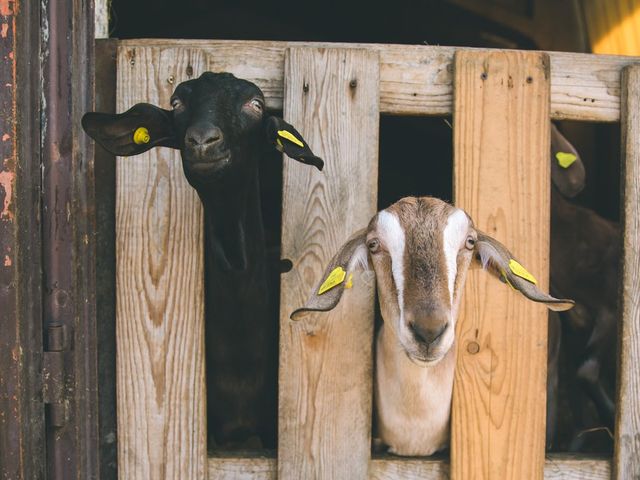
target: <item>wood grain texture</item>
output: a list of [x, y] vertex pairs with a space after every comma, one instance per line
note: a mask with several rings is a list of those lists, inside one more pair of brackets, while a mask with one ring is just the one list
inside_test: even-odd
[[[427, 458], [404, 458], [389, 456], [372, 458], [369, 477], [370, 480], [445, 480], [449, 478], [449, 464], [447, 460]], [[611, 461], [600, 457], [584, 457], [567, 454], [553, 454], [546, 458], [544, 469], [544, 478], [548, 480], [609, 480], [611, 473]], [[277, 480], [277, 465], [276, 458], [260, 457], [219, 457], [209, 458], [209, 480]]]
[[[157, 48], [161, 51], [169, 49], [199, 50], [206, 59], [207, 69], [215, 71], [225, 70], [255, 82], [264, 90], [269, 108], [278, 109], [282, 108], [284, 87], [283, 78], [285, 50], [290, 47], [337, 48], [360, 48], [378, 52], [380, 57], [380, 111], [387, 114], [400, 115], [450, 115], [453, 110], [453, 57], [457, 50], [483, 51], [479, 49], [411, 45], [305, 43], [261, 41], [183, 40], [145, 40], [121, 40], [122, 47], [136, 48], [144, 46]], [[640, 61], [637, 57], [594, 55], [575, 53], [548, 52], [551, 62], [551, 118], [611, 122], [618, 121], [620, 117], [620, 75], [623, 67]]]
[[[456, 205], [465, 209], [475, 221], [476, 227], [505, 244], [513, 253], [539, 280], [539, 287], [546, 291], [548, 287], [549, 237], [549, 169], [548, 165], [549, 133], [549, 99], [548, 56], [542, 53], [505, 51], [483, 52], [459, 51], [455, 59], [454, 143], [454, 196]], [[472, 270], [469, 275], [457, 327], [458, 349], [452, 408], [451, 474], [454, 479], [529, 479], [542, 478], [544, 462], [547, 312], [544, 306], [528, 301], [482, 270]], [[467, 348], [472, 341], [479, 344], [479, 352]]]
[[[117, 351], [118, 476], [123, 479], [201, 479], [206, 477], [206, 423], [204, 377], [204, 317], [202, 208], [195, 192], [185, 181], [178, 151], [160, 148], [135, 157], [117, 159], [116, 238], [117, 277], [116, 325]], [[184, 73], [189, 64], [197, 75], [204, 69], [203, 57], [198, 51], [121, 48], [118, 55], [118, 81], [117, 110], [123, 111], [140, 101], [166, 106], [177, 82], [188, 79]]]
[[354, 287], [346, 292], [340, 304], [331, 313], [317, 314], [299, 322], [288, 320], [292, 311], [305, 304], [308, 295], [320, 279], [326, 264], [342, 244], [357, 230], [365, 227], [376, 212], [379, 114], [378, 102], [379, 74], [377, 52], [349, 49], [294, 48], [289, 51], [285, 67], [286, 88], [284, 109], [285, 119], [297, 127], [313, 149], [326, 163], [323, 173], [291, 161], [284, 161], [282, 256], [294, 262], [292, 271], [282, 276], [279, 390], [279, 430], [278, 471], [280, 479], [366, 479], [370, 455], [372, 375], [373, 285], [354, 277]]
[[640, 375], [640, 263], [640, 187], [638, 181], [640, 177], [640, 65], [626, 69], [623, 76], [622, 146], [622, 169], [623, 203], [622, 221], [623, 227], [623, 259], [621, 313], [619, 341], [618, 391], [616, 417], [614, 467], [617, 479], [640, 479]]

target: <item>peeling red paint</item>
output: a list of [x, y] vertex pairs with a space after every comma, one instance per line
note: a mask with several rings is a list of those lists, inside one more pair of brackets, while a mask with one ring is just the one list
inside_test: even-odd
[[15, 14], [17, 9], [17, 0], [0, 0], [0, 15], [5, 16], [9, 16]]
[[10, 139], [11, 137], [10, 135], [5, 133], [2, 137], [2, 141], [6, 141]]
[[5, 194], [3, 205], [1, 205], [0, 218], [7, 218], [13, 221], [13, 214], [10, 210], [10, 208], [13, 192], [13, 185], [15, 178], [15, 173], [10, 171], [4, 171], [0, 173], [0, 187], [4, 188]]
[[13, 52], [9, 52], [8, 57], [9, 59], [13, 60], [14, 56]]
[[9, 28], [9, 24], [7, 23], [3, 23], [0, 27], [0, 37], [5, 38], [7, 37], [8, 30]]
[[4, 266], [6, 267], [10, 267], [12, 265], [12, 261], [10, 257], [7, 255], [5, 255], [4, 262]]

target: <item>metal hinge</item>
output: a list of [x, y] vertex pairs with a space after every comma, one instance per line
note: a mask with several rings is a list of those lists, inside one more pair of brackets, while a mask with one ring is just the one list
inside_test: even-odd
[[47, 350], [43, 354], [43, 398], [44, 402], [48, 407], [48, 417], [50, 426], [57, 427], [63, 427], [67, 421], [67, 399], [65, 393], [65, 389], [64, 352], [66, 348], [66, 338], [64, 325], [52, 325], [47, 328]]

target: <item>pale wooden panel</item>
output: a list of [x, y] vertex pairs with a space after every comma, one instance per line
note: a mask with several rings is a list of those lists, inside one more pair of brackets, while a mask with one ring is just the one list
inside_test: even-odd
[[623, 261], [621, 315], [619, 348], [618, 394], [616, 416], [614, 465], [617, 479], [640, 478], [640, 273], [640, 160], [640, 65], [626, 69], [623, 78], [622, 145], [623, 229]]
[[[388, 457], [372, 458], [369, 479], [376, 480], [444, 480], [449, 478], [449, 465], [447, 461], [432, 459]], [[544, 469], [544, 478], [550, 480], [609, 480], [611, 473], [611, 461], [600, 458], [581, 457], [564, 454], [552, 454], [546, 459]], [[236, 458], [209, 458], [209, 480], [276, 480], [277, 476], [276, 458], [257, 457], [251, 458]]]
[[109, 37], [109, 8], [110, 0], [94, 0], [94, 21], [95, 19], [94, 28], [94, 37], [97, 39], [103, 39]]
[[[475, 221], [476, 227], [507, 245], [517, 257], [539, 280], [539, 288], [548, 289], [549, 232], [549, 169], [548, 165], [549, 133], [549, 101], [548, 56], [534, 52], [481, 52], [459, 51], [455, 60], [454, 147], [454, 195], [456, 205], [465, 209]], [[458, 345], [452, 412], [452, 478], [530, 479], [542, 478], [544, 464], [547, 312], [544, 306], [530, 302], [482, 270], [473, 270], [469, 275], [457, 327]]]
[[[136, 157], [117, 159], [116, 227], [117, 287], [117, 366], [118, 472], [121, 479], [200, 479], [206, 476], [206, 427], [204, 373], [204, 318], [202, 209], [196, 194], [185, 181], [178, 152], [161, 147]], [[118, 55], [117, 107], [120, 112], [141, 101], [167, 106], [176, 81], [187, 79], [184, 72], [189, 63], [198, 74], [202, 70], [203, 56], [197, 51], [120, 48]]]
[[221, 456], [209, 457], [208, 462], [208, 480], [277, 480], [277, 462], [275, 457], [254, 454], [248, 452], [229, 456]]
[[282, 256], [294, 262], [292, 271], [282, 276], [279, 390], [279, 435], [278, 470], [280, 479], [366, 479], [370, 453], [372, 378], [373, 291], [371, 284], [354, 277], [354, 287], [346, 292], [337, 308], [329, 314], [317, 314], [299, 322], [290, 321], [289, 316], [293, 310], [305, 304], [308, 295], [320, 279], [326, 264], [341, 245], [357, 230], [366, 226], [376, 211], [379, 113], [378, 103], [379, 75], [377, 52], [363, 50], [295, 48], [290, 50], [286, 64], [285, 119], [297, 127], [316, 153], [326, 160], [324, 173], [285, 159], [283, 197]]
[[[284, 87], [283, 76], [285, 50], [290, 47], [341, 48], [361, 48], [378, 52], [380, 56], [380, 109], [382, 113], [398, 115], [448, 115], [452, 113], [453, 75], [453, 55], [458, 50], [481, 51], [477, 49], [447, 47], [371, 44], [345, 44], [256, 41], [184, 40], [144, 40], [121, 40], [121, 45], [133, 47], [153, 46], [162, 50], [174, 48], [197, 48], [206, 56], [209, 69], [230, 71], [241, 77], [254, 81], [266, 92], [268, 107], [279, 109], [282, 105]], [[619, 120], [621, 70], [626, 66], [640, 61], [638, 57], [611, 56], [574, 53], [548, 52], [551, 62], [551, 117], [555, 119], [567, 119], [610, 122]]]

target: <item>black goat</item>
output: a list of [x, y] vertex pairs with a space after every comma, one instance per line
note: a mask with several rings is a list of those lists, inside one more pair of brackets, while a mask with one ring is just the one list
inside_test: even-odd
[[223, 446], [275, 446], [277, 374], [277, 316], [270, 316], [265, 246], [259, 189], [258, 168], [262, 152], [268, 143], [293, 158], [321, 169], [324, 162], [313, 154], [299, 133], [282, 119], [266, 115], [264, 94], [255, 84], [226, 73], [206, 72], [198, 78], [178, 84], [171, 98], [171, 112], [149, 104], [137, 104], [123, 114], [86, 113], [81, 122], [85, 131], [110, 153], [123, 156], [136, 155], [156, 146], [164, 146], [180, 150], [185, 175], [191, 186], [195, 188], [204, 206], [205, 222], [205, 244], [206, 340], [209, 443]]
[[[588, 448], [585, 430], [594, 426], [604, 426], [613, 430], [616, 368], [617, 314], [621, 233], [617, 224], [602, 218], [590, 209], [576, 205], [566, 200], [578, 194], [585, 184], [585, 172], [578, 151], [552, 126], [551, 144], [552, 178], [556, 188], [552, 188], [551, 205], [551, 295], [565, 295], [575, 299], [576, 305], [572, 311], [560, 314], [563, 319], [560, 336], [559, 319], [550, 315], [549, 348], [556, 355], [549, 363], [549, 382], [556, 378], [556, 389], [549, 389], [550, 405], [557, 401], [557, 379], [560, 342], [568, 360], [567, 377], [561, 380], [568, 393], [573, 417], [573, 432], [569, 447], [573, 452]], [[588, 406], [592, 401], [599, 418], [590, 418]], [[550, 420], [555, 417], [552, 405]]]

